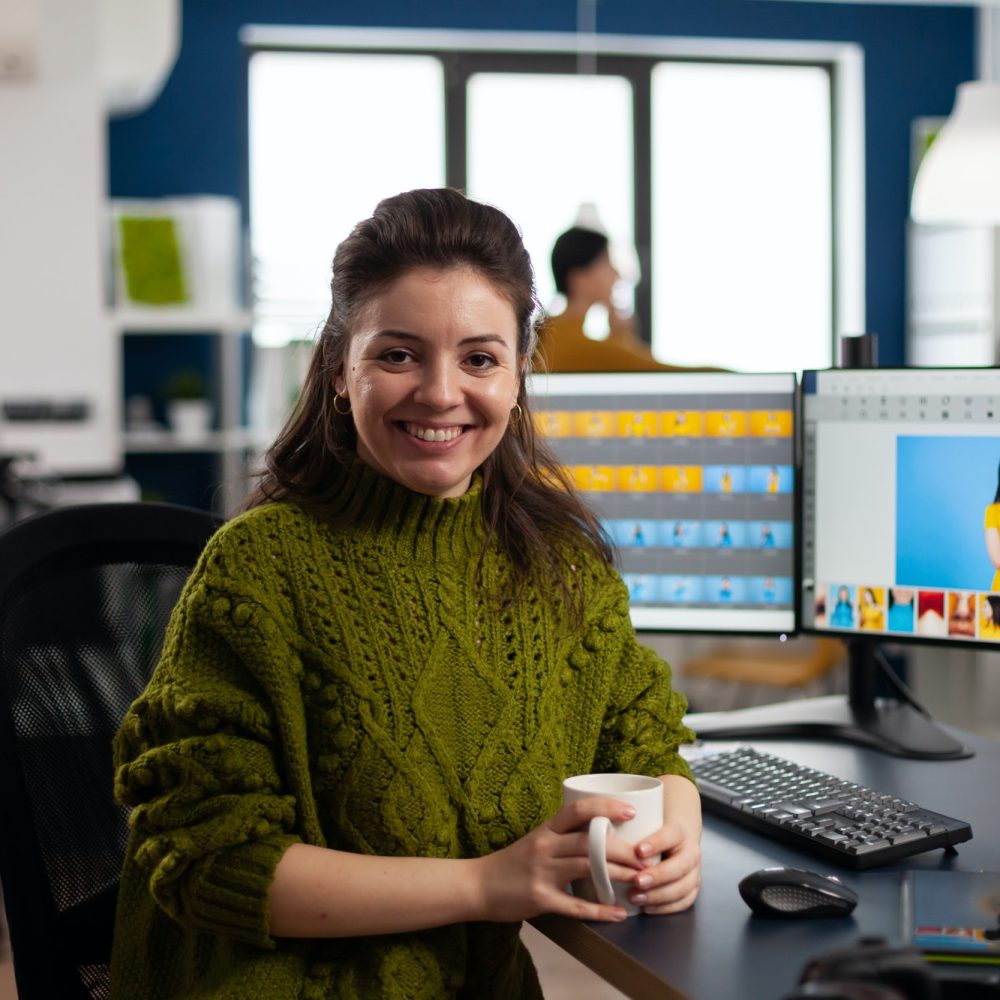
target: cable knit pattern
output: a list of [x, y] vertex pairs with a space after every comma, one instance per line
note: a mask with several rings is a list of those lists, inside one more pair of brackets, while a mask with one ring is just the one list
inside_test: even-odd
[[585, 595], [585, 626], [574, 629], [557, 587], [529, 587], [516, 607], [500, 612], [492, 595], [510, 592], [510, 567], [495, 548], [488, 553], [480, 582], [475, 570], [484, 535], [478, 483], [462, 498], [440, 500], [413, 493], [355, 462], [329, 503], [317, 511], [280, 503], [254, 509], [228, 523], [209, 543], [174, 614], [156, 674], [123, 723], [115, 743], [117, 797], [131, 808], [132, 835], [122, 880], [112, 970], [113, 996], [154, 998], [500, 998], [541, 996], [536, 977], [515, 925], [472, 924], [383, 937], [323, 941], [274, 940], [268, 936], [267, 894], [276, 863], [290, 844], [300, 841], [368, 854], [451, 858], [483, 855], [525, 835], [559, 807], [563, 777], [594, 770], [688, 774], [676, 746], [694, 737], [681, 724], [686, 702], [671, 689], [668, 666], [637, 643], [628, 618], [627, 591], [618, 576], [582, 547], [575, 564]]

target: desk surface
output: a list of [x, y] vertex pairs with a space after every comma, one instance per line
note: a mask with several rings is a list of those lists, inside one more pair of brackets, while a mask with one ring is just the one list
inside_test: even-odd
[[[837, 869], [815, 857], [711, 815], [706, 815], [703, 839], [703, 882], [698, 901], [690, 911], [670, 917], [633, 917], [621, 924], [582, 923], [556, 916], [543, 916], [532, 924], [629, 996], [705, 1000], [778, 1000], [793, 990], [807, 958], [856, 944], [860, 936], [877, 935], [899, 944], [899, 872], [908, 869], [1000, 870], [1000, 822], [997, 818], [1000, 743], [956, 732], [977, 754], [968, 760], [933, 762], [900, 759], [872, 750], [827, 742], [768, 739], [749, 741], [755, 746], [880, 790], [896, 793], [928, 808], [970, 822], [974, 837], [951, 856], [939, 850], [912, 856], [899, 863], [863, 873]], [[806, 868], [837, 876], [859, 893], [860, 903], [851, 917], [780, 921], [753, 918], [738, 893], [737, 882], [753, 870], [778, 865]]]

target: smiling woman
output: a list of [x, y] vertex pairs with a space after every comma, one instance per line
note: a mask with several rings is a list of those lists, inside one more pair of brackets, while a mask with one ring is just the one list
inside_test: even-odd
[[365, 309], [352, 337], [343, 373], [334, 382], [339, 397], [351, 402], [360, 460], [414, 491], [443, 498], [460, 496], [468, 490], [473, 474], [498, 445], [516, 408], [524, 361], [518, 362], [518, 323], [511, 301], [473, 270], [464, 267], [441, 271], [422, 269], [403, 275]]
[[[531, 262], [516, 225], [500, 211], [448, 189], [422, 189], [387, 199], [338, 246], [333, 263], [331, 308], [305, 380], [299, 404], [267, 456], [267, 470], [246, 506], [282, 499], [323, 500], [347, 464], [357, 459], [420, 493], [441, 498], [465, 493], [478, 471], [487, 541], [495, 536], [510, 557], [516, 588], [541, 569], [569, 594], [573, 559], [556, 541], [570, 525], [608, 558], [610, 549], [591, 510], [577, 498], [554, 458], [536, 438], [525, 387], [525, 376], [535, 351], [537, 302]], [[418, 371], [420, 386], [389, 415], [389, 405], [368, 400], [388, 385], [412, 384]], [[461, 430], [455, 446], [418, 450], [417, 440]], [[402, 478], [403, 465], [409, 474], [433, 477], [422, 481]], [[476, 412], [479, 399], [491, 401], [483, 413]], [[408, 433], [400, 423], [409, 423], [422, 433]], [[387, 377], [373, 381], [376, 370]]]
[[544, 912], [595, 920], [624, 920], [625, 908], [574, 897], [566, 887], [589, 872], [586, 826], [598, 815], [622, 823], [631, 807], [610, 796], [594, 796], [561, 808], [561, 782], [579, 772], [624, 771], [659, 777], [664, 793], [664, 824], [636, 844], [608, 837], [609, 873], [647, 915], [689, 908], [700, 884], [700, 799], [677, 745], [694, 737], [681, 723], [687, 702], [671, 688], [669, 666], [638, 645], [628, 615], [628, 594], [597, 522], [535, 436], [524, 381], [535, 345], [533, 275], [519, 232], [505, 215], [449, 189], [412, 191], [386, 200], [340, 244], [333, 262], [332, 304], [298, 405], [275, 444], [248, 508], [212, 538], [174, 613], [160, 665], [116, 737], [116, 794], [135, 811], [123, 877], [111, 974], [113, 996], [271, 998], [541, 998], [538, 977], [518, 934], [521, 921]]

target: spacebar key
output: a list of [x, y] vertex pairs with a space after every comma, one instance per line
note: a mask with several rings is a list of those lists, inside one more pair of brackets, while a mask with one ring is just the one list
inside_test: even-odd
[[706, 797], [713, 800], [728, 803], [730, 803], [737, 799], [743, 798], [742, 793], [719, 784], [708, 779], [699, 777], [697, 783], [700, 792]]

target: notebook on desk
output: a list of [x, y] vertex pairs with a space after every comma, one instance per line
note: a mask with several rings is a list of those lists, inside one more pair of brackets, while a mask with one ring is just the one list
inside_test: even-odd
[[913, 870], [902, 873], [901, 880], [904, 937], [909, 933], [909, 943], [921, 950], [930, 961], [943, 962], [1000, 965], [1000, 872], [935, 871]]

